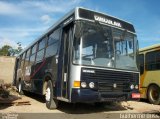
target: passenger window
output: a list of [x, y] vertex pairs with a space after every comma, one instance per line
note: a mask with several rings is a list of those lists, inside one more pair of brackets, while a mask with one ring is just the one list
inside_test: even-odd
[[145, 66], [146, 64], [146, 70], [150, 71], [151, 70], [157, 70], [158, 69], [157, 64], [156, 56], [157, 56], [158, 51], [152, 51], [154, 52], [150, 52], [146, 54], [146, 61]]
[[157, 51], [156, 56], [156, 68], [157, 70], [160, 69], [160, 51]]
[[31, 55], [32, 54], [36, 53], [37, 45], [36, 43], [32, 48], [32, 49], [31, 53], [32, 51]]
[[29, 65], [30, 53], [30, 49], [26, 52], [25, 63], [25, 67]]
[[45, 38], [39, 42], [39, 49], [38, 47], [39, 50], [43, 49], [46, 45], [46, 38]]
[[45, 57], [53, 56], [56, 55], [58, 47], [58, 42], [55, 43], [51, 45], [46, 48], [46, 52]]
[[34, 64], [35, 58], [35, 54], [33, 54], [30, 58], [30, 65]]
[[44, 56], [44, 49], [39, 51], [38, 50], [36, 58], [36, 62], [38, 62], [42, 60]]
[[28, 58], [30, 55], [30, 48], [27, 52], [26, 58]]
[[22, 69], [23, 68], [25, 59], [25, 53], [26, 55], [25, 51], [22, 55], [21, 68]]
[[55, 30], [51, 35], [50, 33], [48, 41], [48, 46], [58, 41], [59, 39], [60, 33], [60, 29]]
[[53, 56], [56, 55], [58, 49], [59, 43], [60, 29], [55, 30], [52, 34], [49, 35], [47, 48], [46, 49], [45, 57]]
[[21, 66], [22, 58], [22, 55], [20, 55], [18, 63], [18, 70]]

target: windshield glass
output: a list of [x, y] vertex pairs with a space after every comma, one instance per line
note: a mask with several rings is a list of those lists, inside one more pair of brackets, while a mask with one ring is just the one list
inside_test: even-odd
[[76, 26], [75, 37], [73, 45], [73, 62], [74, 64], [87, 65], [105, 67], [124, 69], [137, 70], [136, 61], [136, 57], [135, 52], [136, 50], [134, 40], [135, 35], [132, 34], [122, 30], [115, 29], [105, 25], [102, 25], [98, 23], [94, 23], [81, 21], [76, 23], [77, 24]]

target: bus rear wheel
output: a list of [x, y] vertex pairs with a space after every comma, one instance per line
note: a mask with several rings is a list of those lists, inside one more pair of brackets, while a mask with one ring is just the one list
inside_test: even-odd
[[46, 90], [45, 94], [46, 106], [48, 109], [54, 109], [58, 108], [58, 100], [54, 99], [53, 98], [53, 88], [51, 80], [50, 79], [47, 83]]
[[22, 89], [22, 80], [19, 80], [18, 85], [18, 93], [21, 95], [25, 94], [24, 93]]
[[159, 87], [155, 85], [151, 85], [148, 90], [148, 99], [151, 104], [155, 104], [156, 105], [160, 104], [160, 88]]

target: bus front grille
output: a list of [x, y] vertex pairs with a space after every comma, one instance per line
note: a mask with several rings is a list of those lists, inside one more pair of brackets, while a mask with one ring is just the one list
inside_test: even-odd
[[119, 71], [111, 70], [93, 69], [95, 70], [91, 69], [85, 69], [87, 68], [83, 69], [82, 68], [81, 79], [81, 80], [92, 81], [96, 80], [94, 81], [98, 82], [98, 91], [101, 92], [130, 92], [130, 85], [133, 84], [138, 84], [139, 79], [139, 75], [138, 73], [128, 72]]

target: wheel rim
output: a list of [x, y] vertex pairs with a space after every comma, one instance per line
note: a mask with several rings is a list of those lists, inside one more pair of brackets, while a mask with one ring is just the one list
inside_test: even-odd
[[157, 101], [159, 98], [159, 94], [157, 90], [156, 89], [152, 89], [150, 93], [150, 96], [152, 100]]
[[18, 90], [20, 93], [21, 91], [21, 83], [19, 83]]
[[49, 87], [46, 89], [46, 96], [45, 94], [46, 101], [50, 101], [50, 95], [51, 91]]

